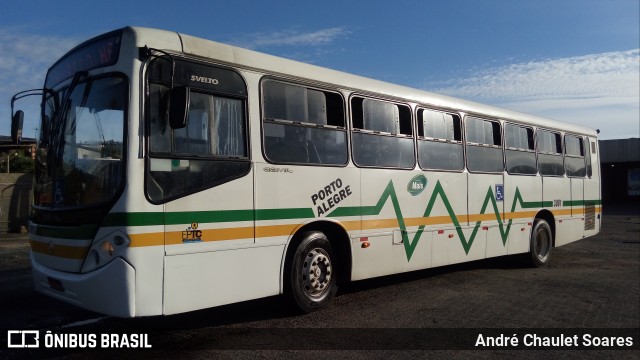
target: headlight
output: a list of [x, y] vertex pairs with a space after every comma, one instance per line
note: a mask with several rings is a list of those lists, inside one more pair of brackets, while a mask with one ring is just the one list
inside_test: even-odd
[[115, 258], [122, 255], [130, 242], [128, 237], [124, 234], [120, 232], [115, 232], [94, 243], [91, 247], [83, 265], [82, 270], [83, 273], [94, 270], [105, 265]]

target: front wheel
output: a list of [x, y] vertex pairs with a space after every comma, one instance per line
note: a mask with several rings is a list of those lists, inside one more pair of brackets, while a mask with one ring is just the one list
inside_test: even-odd
[[331, 245], [325, 235], [321, 232], [310, 232], [306, 234], [293, 255], [289, 272], [289, 289], [288, 294], [299, 308], [303, 311], [308, 313], [321, 309], [329, 304], [337, 289], [336, 280], [335, 261]]
[[537, 219], [535, 222], [531, 233], [529, 257], [530, 263], [533, 267], [544, 267], [548, 265], [551, 257], [551, 251], [553, 244], [553, 236], [549, 225], [544, 219]]

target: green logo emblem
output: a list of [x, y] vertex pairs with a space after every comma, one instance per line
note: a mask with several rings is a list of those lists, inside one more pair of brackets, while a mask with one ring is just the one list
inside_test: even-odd
[[412, 196], [416, 196], [423, 192], [426, 187], [427, 183], [427, 178], [423, 175], [421, 174], [416, 176], [411, 179], [407, 186], [407, 190]]

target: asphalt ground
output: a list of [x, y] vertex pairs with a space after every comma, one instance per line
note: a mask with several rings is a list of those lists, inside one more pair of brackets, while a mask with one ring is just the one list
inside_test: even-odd
[[[128, 358], [293, 358], [326, 357], [351, 359], [368, 358], [489, 358], [591, 358], [640, 359], [640, 207], [636, 202], [605, 207], [601, 234], [553, 250], [551, 264], [543, 269], [526, 268], [516, 256], [491, 259], [356, 282], [343, 286], [329, 309], [306, 315], [299, 315], [279, 296], [178, 315], [131, 319], [110, 318], [63, 303], [35, 292], [31, 283], [28, 240], [24, 234], [1, 234], [0, 240], [0, 358]], [[41, 344], [47, 331], [60, 337], [94, 335], [99, 348], [102, 334], [128, 335], [143, 334], [152, 348], [111, 350], [78, 348], [38, 349], [8, 349], [8, 330], [38, 330]], [[517, 338], [520, 346], [477, 346], [479, 335], [496, 339]], [[549, 339], [563, 339], [565, 347], [524, 346], [525, 336]], [[578, 347], [565, 343], [575, 334], [582, 342], [585, 336], [598, 339], [600, 346]], [[613, 337], [613, 341], [622, 339], [623, 345], [607, 347], [602, 344]], [[624, 344], [630, 338], [633, 345]]]

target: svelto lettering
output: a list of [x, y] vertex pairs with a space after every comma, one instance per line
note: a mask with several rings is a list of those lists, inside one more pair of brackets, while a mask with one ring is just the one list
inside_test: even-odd
[[191, 75], [190, 80], [196, 82], [198, 82], [206, 84], [218, 85], [219, 84], [219, 80], [218, 79], [201, 76], [195, 75]]

